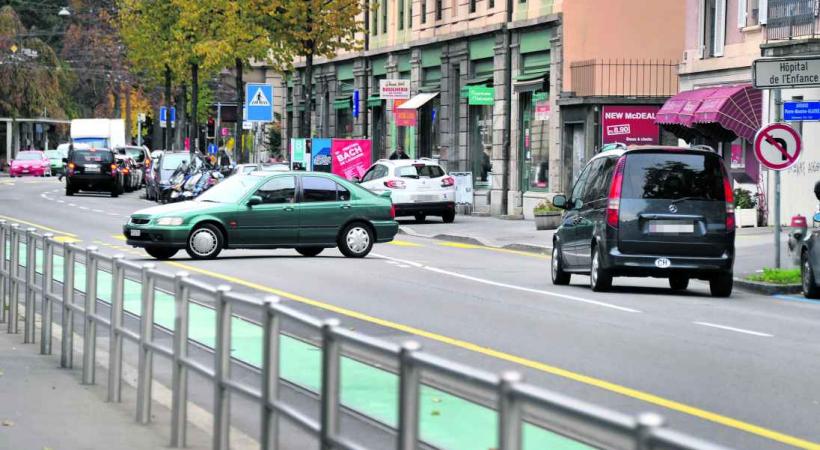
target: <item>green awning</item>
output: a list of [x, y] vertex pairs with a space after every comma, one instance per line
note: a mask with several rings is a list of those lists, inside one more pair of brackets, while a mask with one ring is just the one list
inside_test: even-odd
[[369, 96], [367, 99], [367, 106], [370, 107], [380, 107], [382, 106], [382, 102], [383, 100], [378, 96]]
[[347, 97], [337, 98], [333, 101], [333, 109], [337, 110], [350, 109], [352, 105], [351, 101], [352, 97], [348, 96]]
[[482, 77], [479, 77], [471, 79], [466, 81], [465, 85], [467, 86], [478, 85], [491, 85], [493, 81], [493, 76], [486, 76]]
[[546, 78], [549, 74], [548, 70], [541, 72], [537, 72], [526, 74], [519, 75], [515, 79], [516, 82], [521, 82], [532, 81]]
[[426, 83], [419, 88], [419, 92], [422, 93], [430, 93], [439, 92], [441, 91], [440, 82], [435, 82], [433, 83]]

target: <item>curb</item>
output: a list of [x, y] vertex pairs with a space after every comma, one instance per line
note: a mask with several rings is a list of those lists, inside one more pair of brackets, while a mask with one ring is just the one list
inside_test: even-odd
[[552, 251], [552, 247], [521, 243], [513, 243], [501, 246], [488, 244], [477, 238], [468, 236], [445, 234], [437, 234], [433, 235], [418, 233], [409, 228], [404, 226], [399, 226], [399, 234], [404, 234], [415, 237], [421, 238], [450, 241], [486, 247], [503, 249], [520, 251], [533, 253], [550, 255]]
[[802, 293], [802, 286], [799, 284], [776, 284], [761, 282], [747, 280], [739, 278], [735, 278], [734, 281], [736, 287], [746, 290], [767, 295], [786, 294], [797, 294]]

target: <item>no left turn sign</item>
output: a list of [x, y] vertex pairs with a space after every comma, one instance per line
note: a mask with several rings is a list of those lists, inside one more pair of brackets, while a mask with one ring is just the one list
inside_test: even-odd
[[797, 162], [802, 149], [802, 144], [800, 136], [791, 126], [781, 123], [774, 123], [765, 126], [759, 130], [754, 139], [754, 148], [755, 154], [759, 162], [764, 166], [770, 169], [779, 171], [787, 169]]

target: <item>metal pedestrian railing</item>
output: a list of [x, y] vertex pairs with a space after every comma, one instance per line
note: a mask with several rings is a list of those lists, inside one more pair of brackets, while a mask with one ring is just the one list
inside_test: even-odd
[[[516, 450], [524, 448], [522, 431], [526, 422], [597, 449], [637, 449], [720, 450], [724, 448], [663, 427], [663, 419], [655, 414], [628, 416], [525, 384], [517, 371], [497, 375], [465, 366], [422, 351], [416, 341], [398, 345], [344, 328], [336, 318], [322, 321], [281, 304], [276, 297], [259, 298], [234, 292], [227, 285], [216, 286], [191, 278], [186, 272], [166, 273], [149, 263], [137, 264], [119, 255], [106, 257], [98, 248], [58, 242], [51, 233], [43, 234], [0, 220], [0, 320], [6, 321], [8, 333], [17, 333], [22, 318], [24, 343], [35, 343], [36, 313], [40, 315], [40, 354], [50, 355], [55, 306], [60, 312], [61, 339], [60, 358], [61, 367], [73, 368], [75, 320], [83, 324], [82, 383], [95, 384], [98, 329], [108, 333], [107, 398], [114, 403], [122, 400], [124, 341], [135, 343], [138, 347], [136, 421], [145, 425], [152, 420], [152, 385], [155, 379], [154, 356], [171, 360], [171, 447], [185, 447], [187, 440], [190, 372], [209, 379], [213, 384], [212, 421], [212, 448], [229, 449], [232, 418], [230, 403], [235, 394], [256, 404], [260, 449], [278, 449], [280, 418], [317, 437], [322, 449], [364, 449], [364, 445], [343, 433], [339, 426], [344, 409], [340, 396], [341, 362], [345, 353], [355, 353], [359, 361], [391, 361], [398, 377], [396, 448], [404, 450], [435, 446], [435, 442], [423, 442], [420, 433], [420, 394], [423, 387], [444, 379], [437, 388], [456, 387], [457, 394], [468, 401], [490, 403], [497, 412], [497, 449]], [[318, 420], [280, 397], [283, 319], [313, 331], [320, 337], [321, 365]], [[253, 315], [262, 329], [261, 363], [258, 369], [259, 384], [253, 386], [232, 375], [231, 339], [235, 308], [242, 308], [242, 315]], [[199, 362], [189, 354], [190, 308], [195, 297], [213, 306], [215, 317], [212, 366]], [[170, 347], [155, 336], [157, 291], [173, 294], [173, 327]], [[135, 282], [140, 286], [139, 312], [137, 331], [124, 325], [125, 284]], [[100, 272], [110, 274], [110, 302], [107, 315], [100, 314], [97, 308], [102, 288]], [[84, 301], [80, 303], [75, 280], [78, 263], [85, 266]], [[489, 399], [470, 398], [469, 392], [491, 392]], [[55, 261], [61, 261], [62, 272], [55, 271]], [[21, 292], [25, 310], [19, 309]]]

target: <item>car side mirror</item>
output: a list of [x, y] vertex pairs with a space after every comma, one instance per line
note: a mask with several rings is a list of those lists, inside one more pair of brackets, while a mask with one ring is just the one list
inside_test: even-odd
[[555, 195], [552, 200], [552, 204], [556, 207], [559, 208], [566, 209], [567, 203], [567, 199], [565, 195], [558, 194], [560, 195]]
[[816, 227], [820, 227], [820, 211], [813, 216], [813, 226]]
[[248, 199], [247, 206], [250, 207], [261, 204], [263, 199], [260, 196], [254, 195]]
[[820, 200], [820, 181], [819, 181], [815, 184], [814, 188], [814, 192], [817, 199]]

